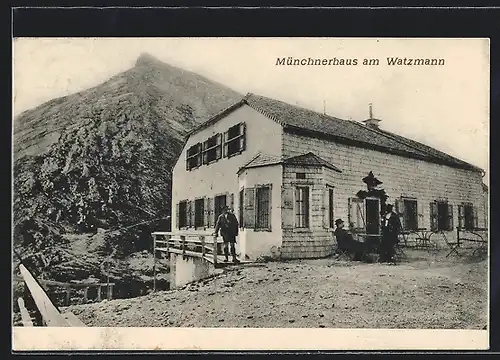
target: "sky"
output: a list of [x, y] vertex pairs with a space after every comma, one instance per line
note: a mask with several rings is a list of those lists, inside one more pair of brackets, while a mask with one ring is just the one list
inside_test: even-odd
[[[140, 54], [146, 52], [166, 63], [197, 73], [227, 86], [243, 94], [250, 92], [277, 99], [341, 118], [362, 121], [369, 116], [369, 103], [373, 103], [373, 116], [382, 120], [379, 127], [427, 144], [486, 170], [485, 183], [489, 184], [489, 44], [488, 39], [306, 38], [50, 38], [17, 38], [13, 44], [14, 83], [13, 88], [14, 115], [52, 99], [81, 91], [104, 82], [114, 75], [132, 67]], [[276, 59], [284, 58], [358, 59], [358, 65], [294, 66], [276, 65]], [[387, 57], [414, 58], [442, 58], [446, 63], [441, 66], [387, 66]], [[379, 59], [379, 65], [364, 66], [360, 63], [365, 59]]]

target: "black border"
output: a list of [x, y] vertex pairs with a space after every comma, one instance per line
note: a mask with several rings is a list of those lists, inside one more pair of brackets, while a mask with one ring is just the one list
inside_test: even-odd
[[[9, 29], [8, 52], [11, 52], [12, 37], [184, 37], [188, 36], [255, 37], [443, 37], [490, 37], [491, 81], [490, 101], [491, 119], [499, 121], [500, 85], [500, 15], [499, 8], [345, 8], [228, 8], [187, 7], [171, 8], [32, 8], [11, 8], [10, 19], [13, 23]], [[500, 335], [497, 322], [500, 285], [498, 277], [490, 275], [491, 297], [490, 351], [500, 351]], [[495, 221], [498, 195], [496, 188], [491, 186], [497, 179], [494, 149], [490, 149], [490, 191], [491, 201], [490, 210], [491, 234], [495, 234], [498, 226]], [[491, 235], [491, 274], [497, 274], [499, 270], [498, 261], [500, 249]], [[493, 144], [496, 122], [490, 120], [491, 127], [490, 136]], [[321, 354], [316, 351], [302, 352], [287, 351], [278, 353]], [[71, 352], [76, 355], [103, 352]], [[116, 354], [132, 354], [140, 352], [112, 352]], [[178, 354], [187, 354], [190, 352], [174, 352]], [[5, 143], [11, 145], [10, 137]], [[11, 134], [11, 128], [4, 133]], [[335, 351], [322, 353], [343, 353]], [[441, 354], [447, 351], [433, 352]]]

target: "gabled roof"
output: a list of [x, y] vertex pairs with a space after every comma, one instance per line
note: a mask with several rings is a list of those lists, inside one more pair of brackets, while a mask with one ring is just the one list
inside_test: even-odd
[[323, 166], [338, 172], [341, 173], [342, 171], [334, 165], [311, 152], [309, 153], [293, 157], [283, 160], [283, 164], [295, 165], [304, 166]]
[[243, 166], [239, 168], [238, 173], [245, 169], [267, 166], [282, 164], [290, 165], [307, 166], [319, 166], [326, 167], [338, 172], [342, 171], [334, 165], [311, 152], [301, 155], [291, 157], [283, 160], [277, 156], [267, 154], [259, 153]]
[[355, 121], [341, 119], [277, 100], [249, 93], [238, 102], [224, 110], [199, 126], [188, 134], [188, 136], [209, 126], [245, 104], [278, 123], [288, 132], [296, 132], [310, 137], [324, 138], [354, 146], [368, 148], [379, 151], [451, 166], [482, 172], [483, 170], [466, 162], [451, 156], [431, 147], [415, 141], [386, 131], [368, 126]]
[[238, 173], [242, 171], [240, 170], [251, 168], [266, 166], [272, 165], [281, 164], [281, 158], [277, 156], [266, 154], [261, 153], [257, 153], [257, 155], [253, 157], [250, 161], [243, 165], [238, 171]]

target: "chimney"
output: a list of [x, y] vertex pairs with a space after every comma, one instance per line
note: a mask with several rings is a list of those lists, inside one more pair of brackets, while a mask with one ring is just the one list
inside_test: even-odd
[[369, 117], [368, 119], [363, 121], [363, 123], [367, 126], [378, 129], [379, 127], [379, 125], [378, 125], [381, 120], [374, 118], [373, 119], [373, 114], [372, 103], [370, 103], [369, 106]]

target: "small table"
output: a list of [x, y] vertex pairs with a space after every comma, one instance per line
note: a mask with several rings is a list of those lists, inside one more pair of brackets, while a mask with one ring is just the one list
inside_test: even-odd
[[[403, 233], [405, 236], [415, 234], [415, 242], [414, 249], [437, 249], [437, 244], [431, 240], [431, 237], [438, 232], [426, 229], [427, 228], [418, 228], [413, 230], [407, 231]], [[406, 236], [405, 238], [405, 244], [406, 242]]]
[[353, 233], [353, 238], [358, 241], [365, 243], [369, 251], [373, 251], [377, 252], [377, 249], [380, 242], [381, 235], [379, 234], [356, 233]]

